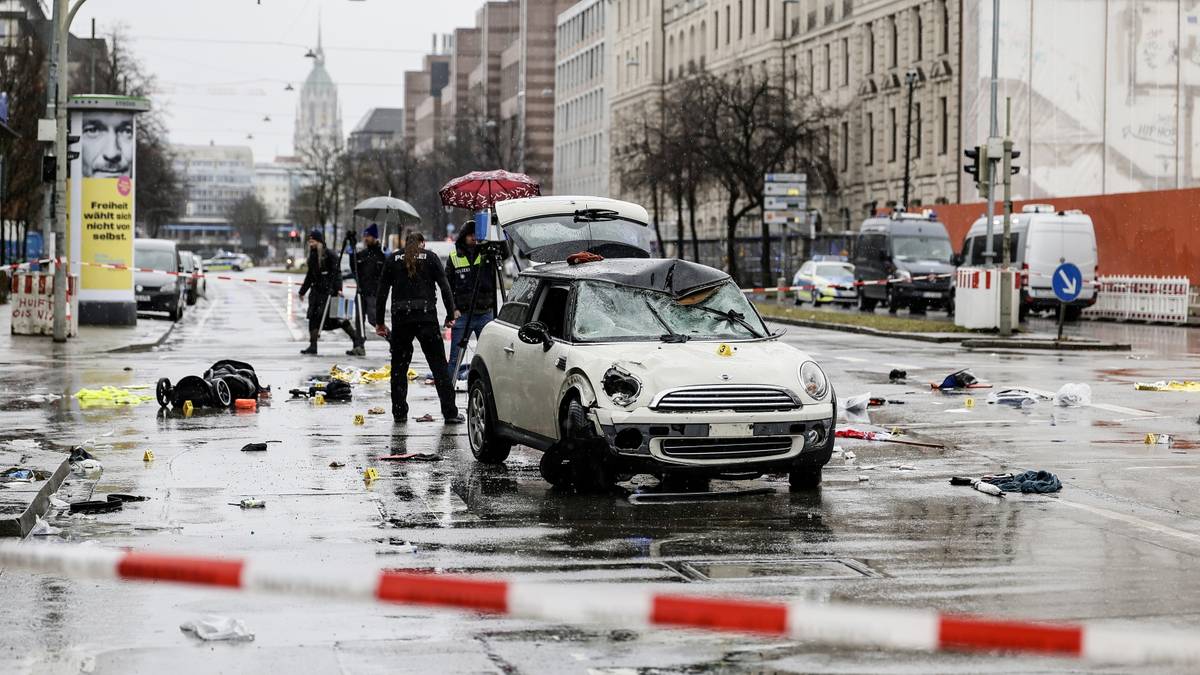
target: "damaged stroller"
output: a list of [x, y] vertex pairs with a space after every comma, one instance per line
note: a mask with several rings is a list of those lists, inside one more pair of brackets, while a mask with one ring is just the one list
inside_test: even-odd
[[156, 397], [160, 407], [182, 407], [185, 401], [191, 401], [194, 407], [225, 408], [232, 407], [237, 399], [256, 399], [261, 395], [270, 391], [270, 387], [262, 387], [252, 366], [243, 362], [232, 360], [222, 360], [215, 363], [201, 376], [186, 376], [173, 385], [168, 378], [161, 378], [156, 384]]

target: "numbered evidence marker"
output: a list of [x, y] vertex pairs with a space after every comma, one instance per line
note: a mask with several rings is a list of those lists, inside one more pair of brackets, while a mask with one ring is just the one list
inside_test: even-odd
[[718, 346], [717, 352], [718, 356], [725, 357], [733, 357], [735, 349], [727, 344], [723, 343]]

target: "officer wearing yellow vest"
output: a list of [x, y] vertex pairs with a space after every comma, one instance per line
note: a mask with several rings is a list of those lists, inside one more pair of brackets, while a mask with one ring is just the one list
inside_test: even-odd
[[[474, 221], [466, 221], [455, 242], [455, 248], [448, 257], [447, 271], [456, 307], [461, 316], [453, 325], [449, 363], [452, 369], [458, 357], [459, 345], [464, 335], [473, 332], [477, 338], [483, 328], [494, 319], [496, 303], [495, 271], [484, 266], [484, 258], [477, 241]], [[465, 379], [469, 370], [469, 364], [461, 364], [459, 379]], [[477, 274], [479, 278], [478, 292], [473, 294]]]

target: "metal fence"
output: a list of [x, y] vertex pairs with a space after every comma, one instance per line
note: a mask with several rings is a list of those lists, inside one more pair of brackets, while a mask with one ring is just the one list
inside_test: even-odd
[[1188, 320], [1190, 296], [1190, 280], [1186, 277], [1110, 276], [1098, 278], [1097, 303], [1084, 311], [1084, 317], [1154, 322], [1184, 323]]

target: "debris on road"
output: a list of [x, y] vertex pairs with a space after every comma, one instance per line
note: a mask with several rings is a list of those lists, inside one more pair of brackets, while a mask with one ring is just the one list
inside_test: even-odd
[[973, 488], [978, 491], [987, 494], [999, 497], [1004, 497], [1004, 491], [996, 485], [982, 481], [975, 481], [973, 484]]
[[100, 389], [81, 388], [73, 396], [83, 408], [125, 405], [135, 406], [153, 400], [152, 396], [136, 393], [127, 388], [121, 388], [110, 386], [106, 386]]
[[229, 505], [235, 505], [245, 509], [250, 509], [265, 508], [266, 504], [265, 500], [254, 498], [245, 498], [236, 503], [232, 503]]
[[867, 409], [871, 398], [870, 391], [866, 393], [846, 398], [839, 402], [839, 407], [847, 413], [864, 413]]
[[55, 394], [33, 394], [20, 397], [12, 400], [23, 402], [36, 403], [49, 403], [54, 402], [63, 398], [61, 395]]
[[1164, 434], [1147, 433], [1144, 440], [1144, 444], [1151, 445], [1155, 444], [1162, 445], [1170, 445], [1172, 442], [1172, 435], [1163, 433]]
[[119, 500], [109, 499], [107, 500], [94, 500], [75, 502], [71, 503], [69, 508], [72, 514], [95, 514], [115, 512], [123, 509], [123, 502]]
[[36, 521], [33, 527], [29, 532], [29, 536], [37, 537], [46, 536], [52, 536], [60, 534], [62, 530], [52, 526], [39, 516]]
[[320, 406], [325, 400], [348, 402], [352, 400], [353, 392], [351, 385], [340, 380], [333, 380], [327, 383], [314, 384], [307, 389], [295, 388], [288, 391], [293, 398], [311, 398]]
[[892, 369], [889, 374], [889, 382], [895, 383], [904, 381], [907, 377], [907, 372], [903, 370], [897, 369]]
[[269, 396], [270, 388], [261, 386], [253, 366], [247, 363], [233, 360], [216, 361], [202, 376], [188, 375], [173, 385], [168, 378], [160, 378], [156, 384], [155, 397], [161, 407], [183, 408], [185, 415], [189, 414], [186, 409], [186, 403], [190, 401], [194, 407], [228, 408], [238, 406], [239, 399], [254, 400], [257, 408], [257, 399], [261, 396]]
[[254, 641], [254, 636], [241, 620], [226, 617], [214, 616], [209, 616], [202, 619], [186, 622], [180, 625], [180, 630], [192, 634], [203, 641]]
[[944, 449], [945, 445], [905, 440], [896, 438], [896, 434], [883, 431], [867, 431], [848, 427], [835, 430], [835, 437], [869, 441], [886, 442], [907, 445], [917, 447], [921, 447], [937, 449]]
[[344, 366], [336, 364], [331, 367], [330, 376], [333, 380], [340, 381], [353, 385], [373, 383], [389, 381], [391, 376], [391, 367], [389, 363], [377, 369], [369, 370], [354, 366]]
[[428, 413], [420, 417], [412, 418], [417, 422], [426, 423], [435, 421], [435, 419], [432, 415]]
[[1062, 484], [1055, 474], [1042, 470], [1029, 470], [1020, 474], [1003, 476], [985, 476], [980, 480], [1007, 492], [1038, 493], [1049, 493], [1056, 492], [1062, 489]]
[[329, 465], [330, 468], [338, 469], [346, 466], [345, 463], [338, 460], [333, 460]]
[[271, 443], [282, 443], [282, 441], [276, 440], [271, 440], [263, 442], [254, 442], [245, 444], [240, 450], [244, 452], [258, 452], [267, 450], [267, 445]]
[[385, 408], [381, 406], [376, 406], [368, 409], [368, 414], [373, 415], [383, 415], [387, 412]]
[[1028, 389], [1020, 387], [1012, 387], [1003, 389], [990, 393], [987, 398], [987, 402], [990, 404], [1006, 405], [1018, 408], [1026, 408], [1035, 405], [1042, 397]]
[[870, 480], [869, 476], [863, 475], [858, 475], [856, 479], [860, 482], [867, 482]]
[[422, 461], [431, 462], [442, 461], [442, 456], [432, 453], [411, 452], [413, 453], [407, 453], [379, 456], [374, 459], [382, 461]]
[[86, 478], [99, 478], [103, 471], [103, 466], [97, 459], [84, 459], [79, 461], [71, 463], [73, 473], [78, 476]]
[[1055, 405], [1062, 407], [1074, 407], [1091, 404], [1091, 391], [1090, 386], [1084, 383], [1067, 383], [1062, 386], [1055, 395], [1054, 399]]
[[1160, 381], [1150, 383], [1143, 383], [1139, 382], [1134, 384], [1135, 390], [1142, 391], [1181, 392], [1200, 392], [1200, 381]]
[[968, 370], [964, 369], [950, 374], [940, 383], [930, 383], [930, 387], [934, 390], [941, 391], [953, 391], [978, 388], [991, 388], [992, 384], [981, 382]]
[[234, 404], [235, 411], [257, 412], [257, 399], [235, 399]]
[[0, 483], [7, 482], [16, 482], [31, 483], [35, 481], [43, 481], [50, 478], [51, 472], [36, 469], [32, 469], [17, 467], [13, 467], [0, 472]]
[[636, 492], [628, 495], [627, 500], [630, 504], [672, 503], [735, 499], [739, 498], [775, 494], [775, 490], [769, 487], [748, 489], [698, 492], [663, 493], [657, 492]]

